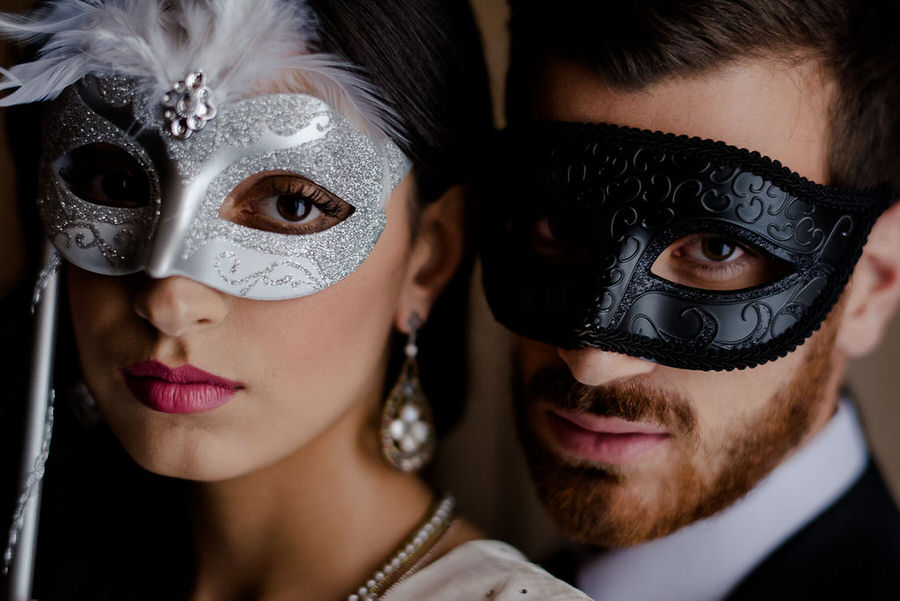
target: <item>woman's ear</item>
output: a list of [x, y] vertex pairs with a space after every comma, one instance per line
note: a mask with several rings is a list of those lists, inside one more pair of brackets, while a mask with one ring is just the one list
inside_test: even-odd
[[894, 313], [900, 300], [900, 203], [896, 203], [879, 218], [870, 234], [846, 291], [846, 303], [836, 339], [836, 347], [850, 357], [857, 357], [867, 354], [877, 346], [887, 325]]
[[395, 326], [402, 332], [408, 332], [410, 315], [415, 311], [424, 323], [435, 302], [458, 268], [465, 252], [465, 210], [466, 188], [460, 184], [450, 188], [437, 200], [422, 208], [418, 217], [418, 226], [413, 234], [412, 248], [401, 292]]

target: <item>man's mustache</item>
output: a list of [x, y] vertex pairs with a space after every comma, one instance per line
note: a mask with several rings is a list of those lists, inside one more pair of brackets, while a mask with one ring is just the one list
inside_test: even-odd
[[598, 386], [585, 385], [574, 379], [565, 366], [544, 366], [525, 383], [525, 395], [528, 400], [545, 402], [569, 411], [590, 413], [603, 416], [622, 418], [631, 421], [642, 421], [656, 423], [676, 432], [691, 433], [696, 425], [696, 416], [688, 401], [677, 392], [659, 389], [633, 378]]

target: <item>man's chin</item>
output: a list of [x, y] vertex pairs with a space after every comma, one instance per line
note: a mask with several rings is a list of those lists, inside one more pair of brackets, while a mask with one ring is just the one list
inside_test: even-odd
[[[629, 546], [667, 535], [703, 516], [698, 514], [696, 500], [691, 498], [702, 486], [688, 468], [662, 469], [662, 462], [633, 466], [602, 466], [560, 455], [531, 435], [525, 445], [532, 477], [545, 509], [567, 537], [579, 543], [607, 548]], [[723, 500], [718, 505], [726, 506], [729, 501]]]
[[538, 493], [549, 515], [570, 538], [580, 543], [607, 548], [630, 546], [668, 535], [693, 522], [721, 511], [745, 495], [793, 450], [810, 427], [812, 403], [807, 399], [792, 403], [777, 397], [764, 416], [758, 416], [751, 427], [740, 427], [725, 436], [723, 443], [705, 446], [696, 441], [674, 439], [650, 460], [629, 465], [601, 465], [561, 453], [552, 442], [535, 432], [534, 426], [520, 418], [520, 435]]

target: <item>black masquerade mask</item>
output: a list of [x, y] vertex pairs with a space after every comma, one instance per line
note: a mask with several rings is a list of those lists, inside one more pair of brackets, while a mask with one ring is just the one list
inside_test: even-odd
[[750, 367], [787, 355], [815, 331], [839, 298], [876, 219], [894, 200], [888, 186], [862, 190], [846, 190], [815, 184], [762, 155], [717, 142], [602, 124], [548, 123], [502, 134], [506, 170], [489, 205], [483, 244], [484, 283], [488, 300], [497, 320], [518, 334], [566, 348], [593, 347], [640, 357], [679, 368], [717, 370]]

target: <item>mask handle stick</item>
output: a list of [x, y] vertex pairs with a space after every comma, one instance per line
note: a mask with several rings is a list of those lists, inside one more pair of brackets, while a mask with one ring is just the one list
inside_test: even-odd
[[48, 266], [42, 272], [36, 295], [41, 294], [41, 299], [37, 304], [35, 320], [28, 407], [25, 419], [25, 431], [21, 466], [20, 489], [21, 493], [10, 535], [10, 541], [3, 564], [9, 564], [9, 601], [29, 601], [31, 597], [37, 542], [39, 512], [41, 492], [41, 481], [50, 440], [50, 432], [52, 425], [52, 379], [56, 324], [58, 276], [57, 272], [58, 260], [55, 249], [47, 242], [44, 253], [44, 264]]

